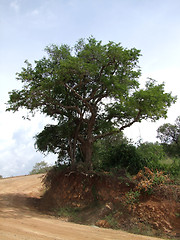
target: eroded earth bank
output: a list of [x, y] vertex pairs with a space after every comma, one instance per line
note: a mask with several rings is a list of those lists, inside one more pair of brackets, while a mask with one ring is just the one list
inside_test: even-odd
[[134, 235], [123, 231], [100, 228], [95, 226], [86, 226], [78, 224], [67, 222], [57, 218], [57, 217], [50, 216], [44, 213], [40, 212], [37, 208], [40, 202], [39, 200], [43, 192], [42, 179], [42, 175], [31, 175], [29, 176], [23, 176], [11, 178], [3, 179], [0, 180], [0, 239], [3, 240], [52, 240], [72, 240], [79, 239], [77, 240], [85, 239], [98, 240], [103, 239], [110, 240], [126, 240], [155, 239], [160, 239], [138, 235]]

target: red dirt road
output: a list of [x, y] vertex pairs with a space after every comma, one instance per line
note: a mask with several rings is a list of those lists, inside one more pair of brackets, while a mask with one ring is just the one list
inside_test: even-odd
[[87, 240], [103, 240], [150, 240], [161, 240], [158, 238], [147, 237], [143, 236], [130, 234], [122, 231], [118, 231], [107, 229], [98, 228], [93, 226], [87, 226], [75, 224], [63, 221], [56, 218], [41, 214], [27, 204], [30, 198], [39, 198], [42, 192], [42, 188], [41, 179], [42, 175], [31, 175], [29, 176], [22, 176], [13, 178], [1, 179], [0, 182], [0, 240]]

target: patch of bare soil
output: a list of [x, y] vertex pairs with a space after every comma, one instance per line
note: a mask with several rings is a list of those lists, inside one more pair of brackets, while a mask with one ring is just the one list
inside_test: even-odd
[[[116, 231], [109, 229], [98, 228], [94, 226], [87, 226], [66, 222], [51, 216], [40, 213], [37, 209], [39, 205], [41, 197], [44, 191], [42, 185], [42, 175], [32, 175], [30, 176], [24, 176], [12, 178], [2, 179], [0, 181], [0, 239], [5, 240], [75, 240], [82, 240], [87, 239], [100, 240], [104, 239], [109, 240], [139, 240], [143, 239], [150, 240], [157, 239], [128, 233], [121, 231]], [[61, 186], [57, 184], [59, 188]]]
[[50, 174], [46, 179], [49, 189], [44, 195], [41, 201], [41, 209], [48, 209], [56, 215], [65, 217], [66, 220], [74, 221], [80, 223], [91, 224], [105, 228], [109, 228], [122, 229], [131, 232], [147, 235], [161, 236], [178, 239], [180, 236], [180, 200], [180, 187], [173, 185], [161, 185], [155, 188], [152, 195], [142, 194], [139, 198], [137, 202], [132, 199], [128, 199], [127, 194], [135, 187], [133, 183], [123, 176], [113, 177], [105, 174], [85, 173], [74, 171], [64, 171], [54, 174], [53, 172], [53, 178]]

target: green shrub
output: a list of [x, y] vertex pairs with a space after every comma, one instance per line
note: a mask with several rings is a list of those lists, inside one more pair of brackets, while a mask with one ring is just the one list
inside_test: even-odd
[[136, 147], [131, 144], [120, 144], [122, 145], [113, 146], [110, 148], [108, 150], [103, 162], [102, 166], [104, 170], [109, 170], [113, 168], [122, 168], [126, 169], [129, 173], [134, 174], [135, 174], [143, 167], [145, 163], [143, 162], [144, 160], [138, 153]]
[[172, 163], [168, 164], [162, 162], [160, 165], [160, 169], [164, 170], [163, 171], [171, 176], [171, 178], [180, 179], [180, 158], [172, 158], [171, 161], [172, 159]]
[[163, 145], [158, 143], [159, 142], [153, 143], [150, 142], [140, 143], [136, 146], [135, 146], [127, 141], [127, 139], [120, 139], [117, 141], [111, 141], [108, 145], [106, 141], [99, 141], [95, 146], [95, 152], [93, 160], [94, 166], [93, 164], [95, 170], [112, 171], [118, 172], [119, 169], [126, 169], [127, 172], [133, 175], [138, 173], [142, 169], [145, 167], [155, 170], [161, 170], [168, 174], [176, 178], [180, 176], [180, 158], [174, 158], [171, 164], [165, 164], [165, 160], [168, 158], [164, 150]]
[[160, 169], [161, 167], [160, 161], [162, 161], [166, 156], [164, 151], [163, 146], [158, 143], [144, 142], [146, 143], [140, 143], [138, 147], [137, 148], [138, 153], [143, 160], [144, 164], [143, 168], [145, 166], [151, 169]]
[[94, 143], [93, 156], [93, 168], [98, 171], [101, 170], [109, 171], [111, 167], [111, 157], [113, 150], [119, 148], [117, 147], [123, 144], [128, 144], [128, 142], [127, 137], [126, 139], [121, 131], [119, 134], [115, 135], [109, 136]]

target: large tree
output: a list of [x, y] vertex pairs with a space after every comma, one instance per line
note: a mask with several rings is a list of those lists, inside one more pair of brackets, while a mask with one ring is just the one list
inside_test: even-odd
[[96, 140], [118, 133], [129, 127], [136, 122], [140, 122], [144, 119], [151, 119], [153, 122], [167, 115], [167, 110], [176, 99], [171, 94], [164, 91], [164, 83], [158, 85], [152, 78], [147, 81], [144, 89], [140, 89], [140, 84], [138, 80], [141, 75], [141, 73], [138, 63], [141, 51], [134, 48], [130, 49], [123, 48], [120, 43], [109, 42], [103, 46], [102, 42], [91, 37], [86, 40], [80, 39], [72, 49], [70, 46], [64, 45], [59, 46], [53, 45], [46, 48], [47, 56], [36, 62], [34, 66], [25, 60], [26, 66], [21, 72], [17, 74], [17, 79], [23, 83], [22, 90], [14, 90], [8, 94], [10, 97], [7, 110], [18, 111], [21, 107], [26, 109], [33, 114], [38, 110], [42, 113], [56, 120], [56, 124], [45, 126], [44, 130], [36, 136], [36, 143], [38, 148], [42, 151], [63, 152], [68, 154], [71, 164], [75, 163], [78, 149], [80, 150], [86, 164], [87, 168], [91, 168], [92, 164], [93, 144]]

